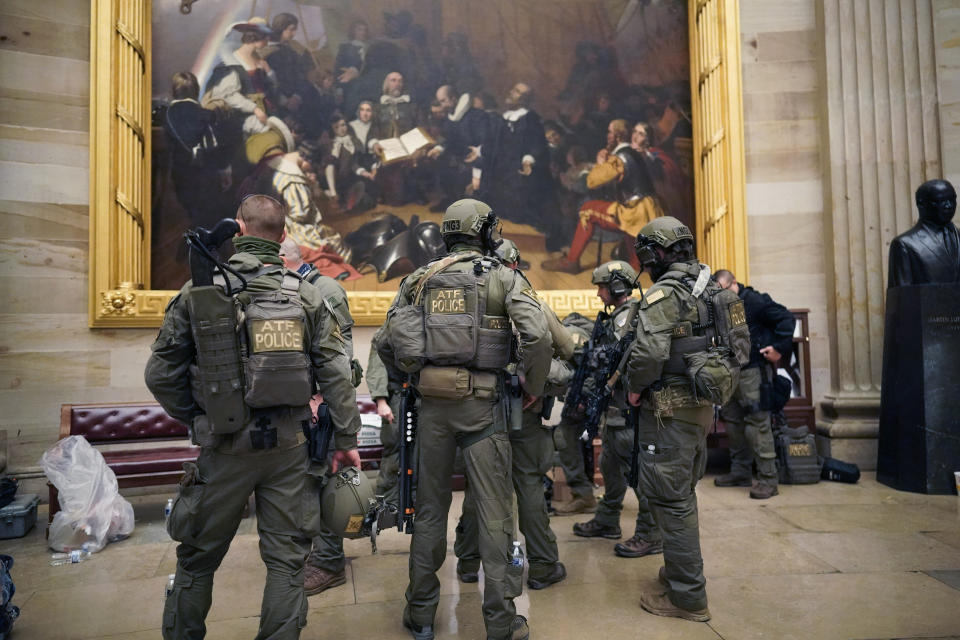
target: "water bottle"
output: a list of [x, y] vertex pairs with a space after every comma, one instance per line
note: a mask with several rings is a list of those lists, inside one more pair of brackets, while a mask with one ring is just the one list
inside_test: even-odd
[[86, 543], [79, 549], [74, 549], [67, 552], [60, 552], [52, 554], [50, 562], [51, 566], [57, 566], [69, 564], [75, 564], [84, 561], [90, 557], [91, 553], [89, 547]]
[[172, 512], [173, 508], [174, 498], [169, 498], [166, 503], [164, 509], [164, 519], [166, 525]]
[[165, 589], [165, 598], [169, 597], [172, 593], [174, 589], [175, 578], [175, 574], [169, 574]]
[[525, 563], [525, 555], [520, 541], [513, 541], [513, 548], [511, 556], [511, 566], [517, 568], [522, 571]]

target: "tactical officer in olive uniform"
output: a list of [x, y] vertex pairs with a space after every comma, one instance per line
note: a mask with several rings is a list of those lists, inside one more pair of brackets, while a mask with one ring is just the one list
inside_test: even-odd
[[[533, 589], [543, 589], [561, 581], [566, 577], [565, 567], [559, 560], [556, 538], [550, 526], [542, 480], [543, 476], [552, 465], [554, 442], [550, 428], [543, 425], [542, 415], [545, 398], [550, 395], [550, 387], [563, 386], [572, 373], [567, 363], [572, 356], [575, 346], [574, 339], [549, 307], [543, 306], [550, 334], [554, 357], [544, 396], [522, 410], [522, 428], [509, 431], [512, 454], [512, 478], [517, 500], [520, 532], [524, 535], [529, 569], [527, 584]], [[458, 559], [457, 573], [462, 582], [474, 582], [480, 563], [476, 506], [473, 493], [468, 490], [459, 524], [454, 549]], [[506, 238], [495, 253], [508, 268], [518, 270], [520, 255], [514, 243]], [[562, 379], [558, 381], [552, 379], [558, 376]]]
[[[571, 500], [561, 503], [555, 503], [555, 510], [558, 515], [570, 515], [595, 512], [597, 507], [592, 474], [588, 478], [581, 439], [585, 431], [584, 423], [585, 417], [581, 414], [562, 417], [556, 428], [558, 457], [564, 473], [565, 482], [571, 493]], [[590, 338], [593, 322], [579, 314], [571, 314], [564, 319], [563, 324], [575, 339], [577, 347], [572, 363], [575, 370], [577, 361]]]
[[[729, 439], [731, 462], [731, 471], [714, 479], [715, 485], [723, 487], [738, 486], [752, 487], [748, 495], [755, 499], [767, 499], [778, 494], [778, 479], [770, 406], [764, 406], [761, 391], [764, 381], [771, 385], [780, 356], [791, 351], [796, 320], [794, 316], [787, 308], [773, 300], [768, 294], [759, 292], [738, 282], [729, 270], [719, 270], [714, 277], [722, 288], [731, 290], [743, 301], [747, 322], [751, 336], [750, 362], [741, 369], [739, 383], [733, 397], [723, 406], [721, 413]], [[757, 467], [757, 483], [752, 483], [752, 464], [755, 459]]]
[[[381, 419], [381, 438], [382, 450], [379, 473], [376, 483], [376, 494], [384, 497], [387, 504], [398, 505], [399, 443], [399, 429], [396, 417], [399, 412], [401, 381], [390, 377], [387, 370], [375, 349], [371, 349], [366, 374], [367, 383], [371, 397], [377, 404], [377, 412]], [[378, 342], [375, 336], [374, 343]]]
[[[628, 486], [627, 477], [630, 469], [633, 444], [633, 430], [628, 428], [624, 414], [627, 404], [622, 385], [618, 382], [603, 428], [600, 467], [604, 482], [604, 494], [599, 502], [594, 519], [573, 525], [573, 531], [577, 536], [616, 539], [621, 538], [620, 515]], [[630, 295], [637, 279], [637, 273], [628, 263], [621, 261], [610, 261], [593, 270], [591, 282], [597, 286], [597, 294], [607, 308], [613, 307], [605, 331], [605, 343], [609, 345], [619, 340], [630, 331], [638, 313], [640, 301]], [[661, 535], [644, 494], [638, 487], [632, 487], [639, 503], [634, 535], [626, 541], [615, 545], [614, 552], [620, 557], [639, 557], [662, 552]]]
[[667, 588], [665, 593], [644, 593], [640, 605], [651, 613], [697, 621], [709, 621], [699, 535], [695, 486], [706, 468], [706, 437], [712, 422], [712, 403], [723, 403], [732, 392], [740, 362], [749, 356], [749, 340], [741, 301], [711, 281], [709, 269], [694, 257], [692, 232], [676, 218], [664, 216], [649, 223], [638, 233], [637, 256], [654, 281], [642, 300], [636, 337], [624, 370], [630, 405], [640, 406], [640, 483], [661, 529], [664, 563], [658, 579]]
[[278, 248], [284, 234], [285, 210], [278, 201], [263, 195], [245, 199], [237, 214], [241, 235], [233, 239], [237, 252], [227, 263], [247, 282], [245, 290], [236, 274], [209, 287], [186, 284], [169, 305], [145, 370], [145, 382], [163, 408], [172, 416], [191, 425], [191, 438], [203, 448], [195, 465], [188, 465], [167, 526], [171, 537], [180, 542], [174, 587], [164, 606], [163, 635], [165, 639], [202, 638], [205, 632], [204, 620], [212, 601], [213, 575], [228, 549], [250, 494], [255, 492], [261, 555], [267, 570], [258, 638], [298, 638], [306, 622], [307, 602], [303, 587], [304, 561], [321, 523], [316, 484], [310, 468], [304, 428], [310, 417], [309, 401], [316, 388], [324, 394], [336, 423], [334, 465], [359, 465], [356, 434], [361, 425], [349, 376], [349, 360], [336, 334], [334, 316], [317, 290], [283, 267]]
[[[336, 324], [335, 338], [340, 341], [345, 352], [351, 360], [351, 372], [353, 387], [358, 386], [360, 375], [359, 363], [353, 357], [352, 329], [354, 322], [350, 313], [347, 295], [343, 288], [336, 280], [322, 274], [310, 264], [303, 262], [299, 247], [294, 240], [288, 237], [281, 244], [281, 255], [287, 268], [300, 274], [304, 280], [317, 288], [331, 310]], [[305, 593], [309, 596], [318, 594], [328, 589], [342, 585], [346, 582], [345, 568], [346, 560], [343, 547], [343, 539], [325, 527], [321, 527], [321, 532], [312, 540], [312, 548], [307, 560], [304, 582]]]
[[416, 509], [403, 623], [417, 639], [431, 638], [441, 588], [436, 573], [445, 560], [448, 509], [451, 501], [451, 476], [457, 445], [463, 450], [469, 489], [475, 501], [480, 529], [479, 545], [485, 577], [482, 608], [488, 638], [495, 640], [528, 638], [527, 620], [516, 614], [513, 600], [522, 591], [521, 575], [509, 570], [513, 523], [510, 479], [511, 449], [507, 429], [507, 400], [503, 372], [510, 360], [513, 323], [519, 335], [523, 356], [522, 367], [524, 402], [531, 405], [542, 394], [550, 357], [550, 339], [540, 302], [528, 281], [493, 258], [483, 256], [497, 247], [497, 220], [490, 207], [476, 200], [462, 199], [449, 206], [443, 217], [442, 231], [449, 253], [406, 277], [387, 316], [384, 339], [377, 346], [385, 366], [413, 372], [412, 382], [421, 396], [418, 433], [419, 458]]

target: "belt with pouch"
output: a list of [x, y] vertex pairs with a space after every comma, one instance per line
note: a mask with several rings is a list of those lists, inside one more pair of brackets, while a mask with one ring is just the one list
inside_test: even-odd
[[418, 379], [415, 385], [419, 393], [425, 397], [449, 399], [462, 399], [470, 396], [495, 402], [499, 398], [498, 384], [499, 380], [497, 372], [472, 370], [461, 367], [433, 366], [425, 366], [419, 373]]

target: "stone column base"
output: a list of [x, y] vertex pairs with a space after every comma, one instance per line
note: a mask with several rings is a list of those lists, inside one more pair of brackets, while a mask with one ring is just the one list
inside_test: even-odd
[[821, 404], [822, 416], [817, 422], [817, 446], [819, 455], [832, 457], [845, 462], [855, 463], [863, 471], [876, 470], [879, 424], [880, 402], [879, 393], [854, 396], [844, 394], [834, 397], [828, 396]]

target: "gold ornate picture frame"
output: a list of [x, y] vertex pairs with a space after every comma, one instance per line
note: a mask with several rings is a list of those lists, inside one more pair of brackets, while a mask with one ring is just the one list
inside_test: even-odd
[[[151, 7], [150, 0], [91, 0], [90, 181], [89, 323], [91, 327], [159, 327], [166, 304], [177, 291], [150, 289], [150, 225]], [[733, 269], [747, 282], [748, 272], [739, 16], [738, 0], [688, 0], [693, 146], [697, 244], [701, 261]], [[393, 297], [393, 292], [350, 292], [351, 312], [359, 325], [381, 325]], [[593, 289], [540, 291], [541, 296], [561, 317], [571, 312], [592, 313], [601, 307]]]

